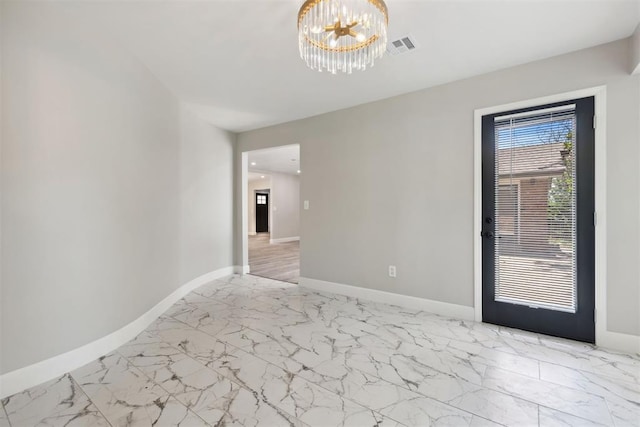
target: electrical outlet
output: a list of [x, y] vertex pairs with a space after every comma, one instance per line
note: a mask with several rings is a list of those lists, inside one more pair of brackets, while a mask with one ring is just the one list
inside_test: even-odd
[[390, 265], [388, 269], [389, 278], [390, 277], [395, 278], [396, 276], [396, 266]]

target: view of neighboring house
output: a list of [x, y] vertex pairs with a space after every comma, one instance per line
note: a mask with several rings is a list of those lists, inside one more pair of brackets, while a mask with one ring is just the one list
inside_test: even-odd
[[502, 148], [498, 150], [499, 180], [497, 199], [498, 211], [497, 220], [498, 234], [501, 238], [500, 244], [507, 250], [543, 255], [548, 253], [554, 247], [551, 241], [552, 235], [553, 221], [549, 214], [550, 192], [555, 180], [563, 176], [566, 169], [563, 154], [565, 148], [564, 143], [549, 143], [510, 148]]

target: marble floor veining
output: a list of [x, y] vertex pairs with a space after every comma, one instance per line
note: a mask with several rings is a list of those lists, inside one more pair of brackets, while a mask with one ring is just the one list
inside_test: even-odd
[[409, 309], [307, 290], [292, 284], [251, 276], [234, 275], [203, 286], [183, 298], [135, 339], [115, 351], [66, 375], [2, 400], [0, 410], [0, 427], [45, 426], [394, 426], [640, 426], [640, 357], [588, 345], [490, 325], [451, 319]]

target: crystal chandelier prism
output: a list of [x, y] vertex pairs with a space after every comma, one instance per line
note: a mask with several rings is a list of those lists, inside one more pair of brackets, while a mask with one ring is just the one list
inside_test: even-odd
[[311, 69], [321, 71], [325, 70], [335, 75], [339, 71], [351, 74], [352, 70], [363, 70], [374, 65], [375, 60], [383, 55], [386, 50], [387, 40], [388, 12], [384, 0], [305, 0], [298, 13], [299, 48], [301, 57]]

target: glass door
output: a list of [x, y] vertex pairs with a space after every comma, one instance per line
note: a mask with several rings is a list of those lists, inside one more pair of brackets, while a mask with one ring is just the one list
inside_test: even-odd
[[588, 342], [595, 342], [595, 293], [594, 160], [593, 97], [490, 115], [483, 117], [483, 225], [482, 229], [483, 289], [483, 321]]

